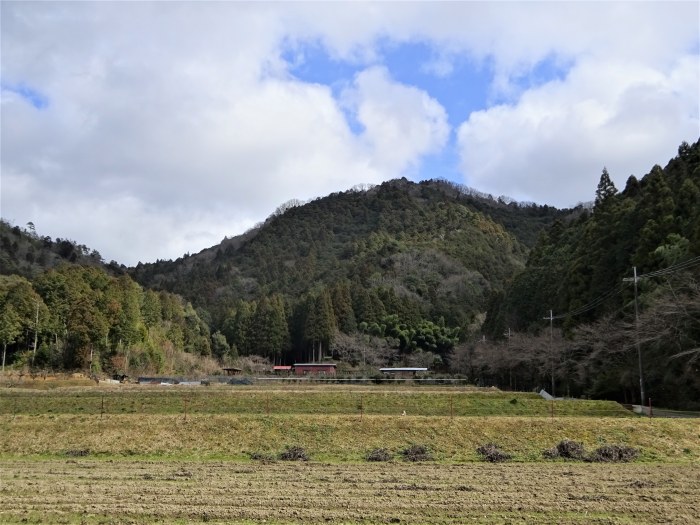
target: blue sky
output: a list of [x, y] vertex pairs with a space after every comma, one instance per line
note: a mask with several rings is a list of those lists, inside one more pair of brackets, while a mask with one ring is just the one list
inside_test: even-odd
[[0, 90], [7, 93], [13, 93], [19, 96], [37, 110], [42, 110], [47, 108], [49, 104], [49, 100], [47, 96], [33, 88], [22, 83], [16, 84], [8, 84], [2, 83], [0, 86]]
[[2, 172], [1, 216], [18, 225], [32, 221], [40, 234], [77, 240], [124, 264], [174, 258], [206, 248], [263, 220], [281, 204], [292, 199], [307, 200], [362, 184], [374, 184], [404, 176], [415, 181], [443, 177], [493, 195], [565, 207], [591, 200], [604, 165], [620, 189], [630, 174], [641, 176], [674, 156], [680, 142], [698, 140], [700, 77], [700, 8], [697, 2], [425, 2], [396, 3], [128, 2], [24, 2], [7, 0], [0, 3], [1, 73], [0, 161]]

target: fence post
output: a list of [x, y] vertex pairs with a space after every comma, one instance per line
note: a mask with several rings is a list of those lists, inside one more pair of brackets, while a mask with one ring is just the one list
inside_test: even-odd
[[101, 405], [100, 418], [101, 420], [104, 413], [104, 394], [102, 394], [101, 399]]
[[551, 418], [554, 418], [554, 400], [550, 401], [550, 412]]
[[451, 393], [450, 398], [450, 417], [452, 420], [454, 415], [453, 406], [453, 401], [454, 397]]
[[188, 399], [185, 397], [183, 397], [184, 409], [184, 421], [187, 421], [187, 413]]

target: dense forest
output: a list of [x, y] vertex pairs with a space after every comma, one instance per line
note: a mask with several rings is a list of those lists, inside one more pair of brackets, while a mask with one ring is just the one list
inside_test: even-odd
[[[684, 144], [664, 169], [657, 165], [643, 178], [630, 177], [623, 191], [618, 191], [604, 168], [593, 203], [566, 210], [497, 198], [440, 179], [415, 184], [403, 179], [338, 193], [306, 203], [291, 200], [250, 231], [196, 254], [127, 269], [114, 261], [106, 265], [98, 253], [72, 241], [38, 236], [30, 222], [24, 229], [0, 221], [0, 340], [9, 367], [88, 369], [110, 373], [189, 373], [215, 370], [220, 363], [286, 363], [334, 358], [342, 374], [371, 376], [380, 365], [428, 366], [437, 373], [458, 374], [476, 383], [528, 390], [545, 387], [557, 395], [583, 395], [635, 401], [640, 397], [638, 360], [642, 362], [646, 394], [669, 406], [695, 406], [699, 401], [700, 294], [698, 287], [700, 260], [700, 146]], [[640, 321], [635, 320], [635, 298]]]
[[[630, 175], [623, 190], [619, 192], [603, 168], [592, 209], [573, 220], [557, 220], [540, 238], [530, 253], [526, 267], [503, 292], [492, 295], [483, 331], [493, 343], [483, 346], [482, 353], [500, 352], [504, 356], [499, 365], [491, 359], [478, 373], [502, 385], [512, 381], [512, 369], [538, 369], [549, 376], [551, 386], [564, 394], [581, 394], [638, 402], [640, 398], [640, 360], [646, 394], [661, 404], [700, 407], [700, 145], [683, 143], [666, 167], [655, 166], [640, 180]], [[635, 302], [640, 316], [635, 317]]]

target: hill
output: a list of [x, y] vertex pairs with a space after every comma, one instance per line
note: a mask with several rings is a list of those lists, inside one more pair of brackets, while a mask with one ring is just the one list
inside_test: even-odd
[[[211, 314], [214, 327], [221, 327], [239, 299], [252, 300], [275, 294], [291, 299], [340, 283], [349, 283], [351, 296], [360, 288], [395, 297], [420, 316], [436, 321], [442, 317], [449, 326], [462, 326], [484, 310], [487, 298], [492, 291], [501, 289], [524, 264], [529, 250], [542, 230], [567, 213], [547, 206], [503, 202], [445, 181], [429, 181], [417, 184], [401, 179], [367, 189], [336, 193], [305, 204], [295, 203], [284, 205], [261, 225], [241, 236], [223, 240], [220, 245], [174, 261], [160, 261], [154, 264], [140, 264], [130, 274], [144, 286], [165, 289], [182, 295]], [[372, 321], [356, 311], [357, 321]], [[384, 304], [386, 313], [401, 313]]]
[[537, 337], [551, 323], [544, 320], [551, 312], [553, 332], [540, 335], [540, 346], [552, 348], [536, 365], [549, 371], [552, 388], [557, 383], [569, 393], [640, 402], [640, 368], [646, 404], [649, 396], [662, 405], [697, 408], [700, 397], [700, 374], [697, 367], [700, 342], [700, 143], [680, 145], [677, 155], [663, 167], [656, 165], [641, 179], [630, 176], [623, 191], [618, 191], [605, 168], [601, 176], [593, 209], [572, 220], [557, 220], [540, 238], [530, 253], [527, 264], [506, 289], [492, 300], [483, 329], [490, 339], [503, 339], [503, 333], [530, 333], [529, 342], [517, 335], [490, 352], [504, 351], [511, 357], [502, 359], [502, 366], [490, 362], [488, 376], [505, 378], [517, 352], [533, 354]]
[[[53, 239], [49, 236], [40, 236], [36, 231], [32, 222], [28, 223], [25, 228], [11, 224], [4, 219], [0, 219], [0, 275], [18, 275], [31, 279], [37, 276], [44, 271], [68, 263], [86, 266], [106, 267], [99, 252], [73, 240], [57, 238]], [[113, 261], [109, 265], [113, 273], [123, 273], [126, 268]]]

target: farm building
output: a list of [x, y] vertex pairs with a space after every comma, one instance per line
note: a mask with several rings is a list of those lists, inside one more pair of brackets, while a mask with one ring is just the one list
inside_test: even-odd
[[404, 378], [407, 377], [414, 377], [421, 373], [429, 371], [424, 367], [390, 367], [388, 368], [380, 368], [380, 372], [386, 374]]
[[277, 365], [273, 366], [273, 373], [277, 375], [290, 375], [292, 371], [293, 366], [281, 365]]
[[326, 375], [335, 376], [336, 370], [336, 363], [298, 363], [293, 365], [294, 374], [299, 376], [310, 375]]
[[230, 367], [226, 368], [222, 368], [222, 369], [227, 376], [240, 375], [242, 371], [242, 369], [233, 367]]

